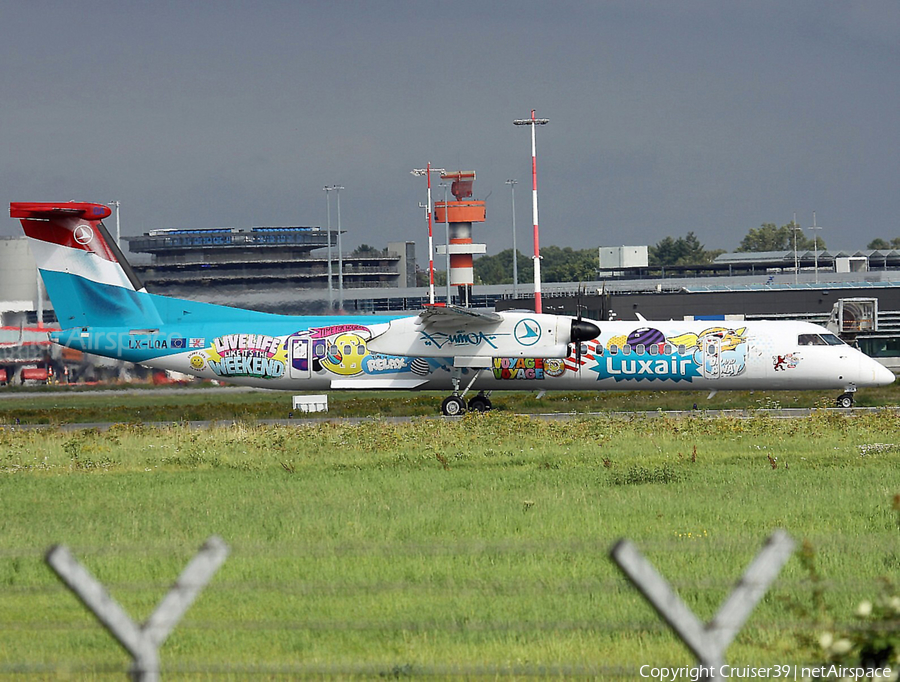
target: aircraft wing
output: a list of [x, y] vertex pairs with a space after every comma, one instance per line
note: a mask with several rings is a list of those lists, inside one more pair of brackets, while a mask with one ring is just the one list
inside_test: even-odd
[[599, 329], [591, 323], [563, 316], [507, 311], [501, 313], [456, 307], [429, 306], [417, 315], [398, 319], [373, 328], [373, 336], [366, 344], [371, 351], [384, 354], [413, 357], [455, 358], [454, 362], [462, 358], [522, 357], [563, 358], [568, 355], [568, 344], [583, 338], [594, 338], [599, 335]]
[[442, 326], [451, 327], [460, 325], [487, 326], [495, 325], [501, 322], [503, 318], [500, 314], [491, 311], [466, 308], [455, 306], [428, 306], [423, 310], [417, 316], [425, 326], [441, 327]]

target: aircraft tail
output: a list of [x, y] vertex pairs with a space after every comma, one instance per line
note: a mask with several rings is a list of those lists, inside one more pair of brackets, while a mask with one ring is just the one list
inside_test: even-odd
[[130, 326], [143, 328], [158, 326], [162, 321], [153, 301], [102, 222], [112, 212], [107, 206], [91, 203], [61, 202], [57, 203], [10, 203], [10, 216], [20, 219], [42, 277], [62, 328]]

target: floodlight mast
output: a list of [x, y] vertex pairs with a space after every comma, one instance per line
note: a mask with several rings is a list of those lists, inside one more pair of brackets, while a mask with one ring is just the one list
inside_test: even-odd
[[323, 188], [326, 193], [328, 259], [328, 279], [329, 301], [329, 312], [332, 312], [333, 304], [332, 271], [332, 257], [330, 235], [331, 231], [329, 194], [333, 191], [337, 191], [337, 239], [338, 261], [338, 280], [339, 310], [343, 311], [343, 268], [341, 234], [340, 199], [340, 191], [346, 188], [339, 185], [331, 185]]
[[816, 212], [813, 210], [813, 225], [807, 229], [812, 231], [814, 235], [814, 261], [815, 279], [815, 283], [818, 284], [818, 247], [817, 234], [822, 228], [821, 226], [817, 226], [816, 221]]
[[533, 206], [534, 274], [534, 285], [535, 313], [542, 313], [541, 294], [539, 231], [537, 190], [536, 167], [536, 140], [535, 129], [537, 125], [546, 125], [550, 119], [536, 119], [535, 110], [531, 110], [531, 119], [518, 119], [513, 121], [514, 125], [527, 125], [531, 127], [532, 174], [533, 184], [532, 202]]
[[326, 194], [326, 225], [327, 247], [327, 258], [328, 262], [327, 267], [328, 308], [328, 313], [331, 314], [334, 308], [333, 293], [333, 287], [332, 262], [333, 260], [331, 242], [330, 200], [330, 196], [331, 186], [326, 186], [322, 188]]
[[434, 262], [433, 257], [434, 253], [432, 219], [431, 172], [444, 173], [445, 169], [431, 168], [429, 161], [424, 169], [412, 169], [411, 174], [415, 176], [425, 175], [427, 179], [427, 200], [426, 211], [428, 227], [429, 272], [429, 303], [434, 306], [435, 300], [434, 275]]
[[107, 205], [115, 208], [116, 220], [116, 244], [120, 245], [121, 236], [120, 223], [119, 213], [120, 203], [119, 201], [112, 201], [107, 203]]
[[515, 199], [514, 187], [517, 182], [515, 179], [509, 179], [505, 182], [511, 187], [512, 221], [512, 233], [513, 267], [513, 294], [514, 298], [518, 298], [518, 276], [517, 257], [516, 234]]

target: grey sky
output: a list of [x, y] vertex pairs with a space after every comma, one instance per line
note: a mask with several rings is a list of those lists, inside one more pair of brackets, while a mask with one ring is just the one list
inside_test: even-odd
[[[707, 2], [620, 0], [608, 2], [275, 2], [29, 2], [8, 0], [0, 9], [0, 201], [121, 200], [124, 234], [171, 226], [325, 225], [324, 184], [343, 184], [341, 208], [346, 247], [416, 239], [421, 264], [427, 257], [424, 215], [425, 182], [408, 172], [429, 162], [450, 169], [477, 170], [476, 198], [488, 197], [488, 222], [474, 234], [493, 254], [510, 245], [510, 195], [505, 180], [515, 177], [519, 248], [531, 249], [530, 142], [527, 129], [511, 125], [534, 109], [551, 123], [537, 131], [541, 243], [581, 248], [620, 244], [649, 244], [693, 230], [708, 248], [733, 249], [747, 230], [764, 222], [811, 224], [813, 209], [829, 246], [861, 249], [871, 238], [900, 236], [900, 120], [900, 5], [895, 0]], [[0, 235], [19, 234], [16, 222], [5, 218]]]

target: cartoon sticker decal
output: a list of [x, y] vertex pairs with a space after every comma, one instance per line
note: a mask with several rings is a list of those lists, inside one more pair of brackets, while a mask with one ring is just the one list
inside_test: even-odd
[[567, 367], [565, 361], [561, 359], [544, 359], [543, 362], [545, 375], [552, 378], [556, 378], [562, 376], [566, 371]]
[[659, 380], [692, 382], [695, 377], [715, 378], [732, 377], [742, 374], [746, 368], [747, 349], [745, 336], [746, 328], [732, 329], [721, 327], [710, 327], [699, 334], [692, 332], [666, 337], [662, 331], [649, 327], [641, 327], [625, 335], [610, 337], [599, 357], [594, 356], [595, 364], [590, 369], [598, 374], [598, 380], [613, 378], [618, 382], [628, 379], [653, 381]]
[[[428, 360], [374, 353], [370, 352], [367, 347], [367, 342], [371, 335], [371, 330], [367, 327], [355, 324], [344, 324], [306, 330], [294, 334], [291, 338], [308, 338], [313, 372], [327, 372], [341, 376], [394, 374], [409, 371], [424, 376], [434, 370]], [[307, 362], [307, 358], [291, 358], [294, 365]]]
[[785, 371], [791, 369], [795, 369], [801, 361], [801, 357], [799, 353], [790, 353], [783, 355], [779, 355], [773, 356], [774, 371]]
[[341, 376], [354, 376], [363, 372], [363, 359], [369, 354], [364, 338], [355, 332], [338, 334], [328, 346], [325, 357], [321, 359], [321, 364], [324, 369]]
[[544, 367], [545, 360], [538, 358], [492, 358], [492, 371], [495, 379], [502, 380], [543, 379], [545, 370]]
[[[284, 376], [287, 359], [287, 350], [282, 338], [255, 334], [231, 334], [214, 338], [209, 348], [205, 349], [206, 364], [217, 376], [228, 377], [248, 377], [270, 379], [276, 379]], [[194, 359], [198, 355], [191, 355], [191, 366], [200, 365], [199, 361]]]

